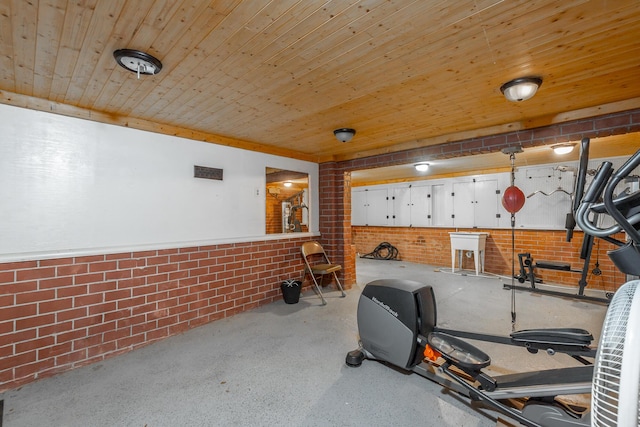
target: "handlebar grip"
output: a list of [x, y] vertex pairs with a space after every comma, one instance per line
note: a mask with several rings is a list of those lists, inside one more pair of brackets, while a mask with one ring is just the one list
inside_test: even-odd
[[589, 156], [590, 138], [584, 138], [581, 140], [580, 151], [580, 159], [578, 172], [576, 176], [576, 180], [573, 199], [572, 212], [576, 212], [582, 201], [586, 182], [586, 177], [588, 166]]
[[606, 187], [603, 198], [606, 210], [628, 235], [631, 240], [636, 244], [640, 244], [640, 234], [624, 215], [619, 210], [615, 205], [613, 198], [613, 194], [616, 186], [620, 181], [631, 173], [640, 163], [640, 149], [635, 154], [628, 159], [618, 170], [613, 176]]
[[606, 186], [607, 182], [611, 176], [613, 172], [612, 163], [607, 161], [602, 163], [595, 176], [585, 195], [582, 200], [582, 203], [596, 203], [596, 202], [604, 190]]

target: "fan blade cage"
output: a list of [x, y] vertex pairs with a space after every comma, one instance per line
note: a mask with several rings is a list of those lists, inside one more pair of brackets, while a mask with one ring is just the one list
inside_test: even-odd
[[640, 342], [640, 292], [636, 292], [640, 282], [636, 280], [628, 282], [619, 289], [614, 296], [609, 306], [604, 322], [595, 363], [591, 401], [592, 407], [592, 426], [640, 426], [639, 404], [640, 372], [639, 346]]

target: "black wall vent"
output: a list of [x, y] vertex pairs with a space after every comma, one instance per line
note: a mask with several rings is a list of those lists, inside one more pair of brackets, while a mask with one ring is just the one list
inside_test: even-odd
[[194, 165], [194, 178], [200, 178], [216, 180], [223, 180], [223, 169], [214, 168]]

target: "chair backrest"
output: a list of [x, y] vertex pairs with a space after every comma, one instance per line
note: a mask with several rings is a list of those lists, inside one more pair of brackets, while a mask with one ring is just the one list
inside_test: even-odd
[[316, 241], [309, 241], [311, 242], [306, 242], [302, 244], [301, 251], [304, 258], [305, 258], [311, 255], [318, 254], [322, 254], [326, 256], [326, 255], [322, 246]]

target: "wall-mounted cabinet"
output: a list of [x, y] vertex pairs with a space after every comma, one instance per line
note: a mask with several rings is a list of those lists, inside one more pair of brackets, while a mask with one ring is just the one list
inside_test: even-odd
[[357, 187], [352, 190], [352, 225], [421, 227], [438, 226], [450, 227], [452, 226], [469, 228], [476, 227], [496, 227], [500, 225], [499, 220], [501, 213], [499, 182], [498, 178], [488, 179], [472, 179], [461, 180], [432, 180], [431, 183], [383, 185], [366, 187]]
[[431, 207], [431, 226], [452, 226], [452, 219], [450, 215], [447, 215], [447, 211], [450, 201], [447, 195], [447, 186], [444, 183], [431, 185], [432, 202]]
[[498, 187], [498, 179], [473, 179], [468, 181], [453, 182], [452, 185], [453, 190], [451, 194], [453, 202], [453, 212], [451, 215], [455, 227], [473, 228], [482, 227], [487, 228], [498, 227], [500, 223], [500, 219], [502, 215], [500, 211], [501, 199], [501, 192]]
[[[353, 187], [352, 192], [352, 225], [366, 225], [420, 227], [493, 228], [510, 228], [510, 214], [502, 205], [502, 194], [510, 184], [511, 172], [423, 180], [410, 183], [386, 184], [363, 187]], [[516, 214], [516, 228], [560, 230], [564, 229], [566, 216], [571, 210], [573, 190], [578, 161], [565, 163], [520, 167], [515, 171], [515, 183], [526, 196], [524, 207]], [[617, 170], [627, 158], [609, 158]], [[594, 159], [589, 162], [588, 169], [596, 169], [604, 159]], [[631, 191], [628, 183], [621, 183], [619, 192]], [[593, 177], [587, 176], [587, 189]], [[606, 223], [610, 218], [605, 215], [602, 219]]]
[[352, 192], [352, 225], [389, 226], [422, 227], [441, 225], [446, 226], [451, 225], [452, 221], [445, 216], [451, 202], [445, 198], [445, 188], [444, 184], [432, 185], [409, 185], [405, 184], [396, 186], [377, 186], [354, 188]]
[[353, 189], [352, 194], [352, 224], [357, 225], [382, 226], [388, 225], [388, 199], [387, 188], [380, 188], [372, 187], [370, 188], [361, 188]]
[[433, 199], [432, 190], [432, 186], [428, 185], [423, 186], [411, 186], [410, 191], [410, 225], [416, 227], [420, 227], [431, 226], [433, 222], [432, 213], [432, 203]]
[[390, 203], [389, 204], [389, 210], [388, 225], [393, 226], [411, 226], [411, 213], [412, 195], [410, 186], [401, 186], [403, 187], [390, 188], [388, 191]]
[[399, 187], [369, 187], [354, 189], [352, 192], [352, 224], [357, 225], [382, 226], [411, 226], [411, 217], [412, 195], [410, 186], [406, 185]]

